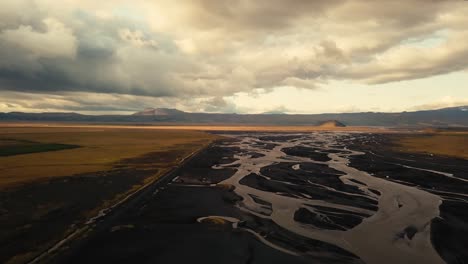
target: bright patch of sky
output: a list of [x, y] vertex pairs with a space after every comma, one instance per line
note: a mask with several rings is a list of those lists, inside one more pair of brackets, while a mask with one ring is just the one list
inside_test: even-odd
[[468, 75], [465, 71], [422, 79], [389, 83], [376, 85], [370, 85], [355, 83], [347, 81], [331, 81], [316, 90], [311, 90], [286, 87], [276, 88], [273, 92], [255, 94], [239, 93], [234, 96], [226, 98], [226, 100], [235, 102], [240, 112], [253, 112], [260, 113], [282, 109], [289, 113], [313, 113], [336, 112], [359, 112], [363, 111], [392, 112], [419, 110], [424, 109], [424, 105], [431, 106], [440, 104], [440, 107], [463, 105], [468, 104]]
[[450, 30], [446, 29], [442, 30], [439, 30], [428, 36], [425, 36], [417, 38], [411, 38], [402, 42], [403, 45], [408, 46], [423, 48], [434, 48], [442, 44], [446, 41], [449, 36], [450, 32]]

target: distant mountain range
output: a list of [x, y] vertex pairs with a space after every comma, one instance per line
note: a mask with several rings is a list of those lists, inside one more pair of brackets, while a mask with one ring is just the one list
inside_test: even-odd
[[20, 112], [0, 113], [0, 122], [24, 121], [47, 122], [71, 122], [104, 123], [172, 124], [227, 124], [234, 125], [238, 124], [263, 125], [320, 125], [327, 122], [334, 122], [335, 126], [347, 125], [348, 126], [387, 126], [396, 127], [400, 126], [423, 127], [432, 127], [463, 126], [468, 127], [468, 106], [463, 106], [434, 110], [394, 113], [365, 112], [357, 113], [337, 113], [315, 114], [286, 114], [280, 113], [246, 114], [206, 113], [191, 113], [169, 108], [149, 108], [131, 115], [85, 115], [74, 113], [26, 113]]

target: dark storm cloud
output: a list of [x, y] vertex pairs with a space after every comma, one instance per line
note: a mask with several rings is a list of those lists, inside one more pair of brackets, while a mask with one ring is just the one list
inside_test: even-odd
[[[38, 31], [29, 26], [22, 26], [17, 30], [3, 31], [11, 34], [4, 34], [0, 42], [0, 58], [4, 61], [0, 63], [0, 82], [4, 84], [1, 89], [37, 92], [66, 91], [82, 91], [159, 96], [178, 96], [180, 82], [170, 75], [180, 70], [184, 71], [185, 65], [189, 64], [182, 56], [178, 55], [176, 47], [170, 39], [143, 32], [130, 22], [120, 19], [100, 19], [80, 12], [77, 16], [78, 22], [66, 24], [56, 22], [61, 27], [69, 29], [55, 32], [56, 25], [49, 26], [44, 32]], [[33, 43], [18, 43], [26, 35], [32, 35], [31, 40], [48, 38], [47, 34], [52, 35], [59, 41], [62, 33], [70, 35], [75, 41], [70, 49], [70, 54], [49, 52], [47, 47], [41, 47], [36, 49]], [[123, 31], [127, 32], [132, 38], [122, 36]], [[37, 43], [38, 46], [45, 43]]]

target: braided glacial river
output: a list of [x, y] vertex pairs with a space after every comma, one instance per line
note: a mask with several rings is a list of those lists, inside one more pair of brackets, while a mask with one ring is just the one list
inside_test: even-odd
[[[421, 189], [374, 176], [369, 173], [350, 166], [350, 158], [364, 153], [347, 148], [341, 139], [345, 137], [353, 139], [351, 134], [338, 133], [277, 134], [273, 136], [258, 133], [227, 135], [236, 139], [223, 147], [238, 149], [229, 162], [212, 166], [214, 170], [230, 168], [235, 170], [235, 174], [217, 185], [233, 186], [235, 194], [243, 198], [235, 205], [242, 211], [264, 221], [271, 221], [281, 229], [301, 237], [331, 244], [357, 257], [355, 262], [376, 263], [445, 263], [431, 244], [431, 221], [439, 216], [439, 206], [443, 200], [439, 196]], [[269, 238], [274, 236], [263, 233], [252, 227], [242, 225], [242, 219], [219, 216], [207, 216], [202, 219], [213, 217], [220, 218], [232, 223], [233, 227], [242, 229], [253, 234], [261, 241], [267, 245], [292, 255], [314, 255], [312, 251], [301, 251]], [[450, 176], [447, 172], [434, 171], [434, 173]]]

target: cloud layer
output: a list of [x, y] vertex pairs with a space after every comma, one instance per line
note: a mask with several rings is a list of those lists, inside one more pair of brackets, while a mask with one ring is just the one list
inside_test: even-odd
[[[428, 1], [424, 0], [390, 1], [345, 0], [295, 1], [266, 0], [252, 1], [190, 0], [173, 1], [165, 0], [157, 1], [23, 0], [7, 0], [0, 3], [0, 89], [5, 97], [14, 93], [34, 97], [40, 94], [49, 98], [58, 110], [59, 102], [52, 99], [74, 96], [87, 97], [91, 101], [106, 98], [125, 97], [129, 109], [133, 109], [128, 96], [151, 99], [146, 103], [181, 104], [181, 108], [205, 111], [235, 111], [236, 107], [222, 98], [241, 92], [253, 92], [257, 89], [270, 90], [280, 87], [315, 89], [332, 80], [345, 80], [370, 84], [378, 84], [424, 78], [468, 69], [468, 16], [468, 4], [463, 1]], [[73, 110], [79, 109], [110, 110], [112, 106], [97, 103], [94, 107], [75, 99], [76, 105], [63, 108]], [[46, 106], [36, 109], [52, 109]]]

